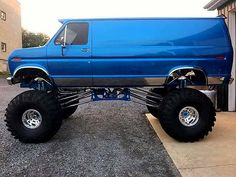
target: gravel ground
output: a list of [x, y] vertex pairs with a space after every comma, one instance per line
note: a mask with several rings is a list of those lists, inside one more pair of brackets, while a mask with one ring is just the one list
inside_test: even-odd
[[100, 102], [87, 104], [79, 107], [75, 114], [68, 119], [64, 121], [62, 127], [53, 139], [46, 143], [42, 144], [24, 144], [14, 139], [6, 129], [4, 118], [5, 108], [11, 99], [23, 90], [15, 86], [7, 86], [5, 80], [0, 78], [0, 134], [1, 138], [0, 149], [0, 176], [70, 176], [94, 176], [99, 177], [110, 176], [108, 177], [116, 176], [120, 177], [139, 176], [180, 176], [180, 175], [160, 141], [145, 118], [144, 113], [147, 111], [145, 107], [129, 102]]

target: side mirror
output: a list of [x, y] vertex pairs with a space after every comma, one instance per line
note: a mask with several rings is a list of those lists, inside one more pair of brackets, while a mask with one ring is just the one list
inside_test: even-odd
[[64, 56], [64, 49], [66, 48], [66, 44], [64, 43], [62, 44], [61, 45], [61, 55]]

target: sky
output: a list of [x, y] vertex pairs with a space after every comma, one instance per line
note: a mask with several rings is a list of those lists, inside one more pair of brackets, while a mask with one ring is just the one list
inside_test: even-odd
[[42, 32], [47, 34], [51, 36], [56, 32], [61, 25], [58, 21], [58, 19], [71, 18], [101, 18], [124, 17], [213, 17], [217, 16], [217, 11], [208, 11], [202, 8], [211, 0], [17, 0], [21, 3], [22, 19], [22, 24], [23, 28], [33, 32]]

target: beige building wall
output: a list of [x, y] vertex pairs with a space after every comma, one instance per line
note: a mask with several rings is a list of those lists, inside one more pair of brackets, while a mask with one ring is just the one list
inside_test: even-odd
[[231, 1], [229, 2], [225, 5], [223, 6], [218, 9], [218, 13], [219, 15], [223, 15], [226, 16], [226, 22], [228, 26], [229, 24], [229, 20], [230, 20], [229, 18], [230, 12], [235, 10], [236, 8], [236, 1]]
[[[226, 22], [229, 28], [230, 36], [231, 34], [231, 39], [234, 50], [234, 60], [232, 69], [232, 73], [231, 73], [233, 78], [236, 79], [236, 0], [233, 1], [231, 0], [228, 1], [220, 7], [216, 8], [218, 9], [218, 14], [221, 15], [225, 15], [226, 17]], [[229, 85], [229, 92], [228, 99], [229, 101], [228, 106], [229, 104], [228, 109], [230, 111], [236, 111], [236, 82], [235, 79], [231, 85]]]
[[[21, 24], [21, 14], [20, 3], [16, 0], [0, 0], [0, 12], [2, 11], [7, 14], [6, 15], [6, 21], [5, 21], [0, 18], [0, 72], [6, 71], [7, 69], [7, 58], [10, 53], [15, 49], [20, 48], [22, 47], [22, 43]], [[1, 43], [6, 43], [6, 52], [2, 52]]]

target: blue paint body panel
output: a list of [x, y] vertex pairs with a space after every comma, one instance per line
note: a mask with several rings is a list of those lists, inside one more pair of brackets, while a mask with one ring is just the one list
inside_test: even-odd
[[[159, 18], [137, 19], [86, 19], [80, 20], [74, 19], [60, 20], [63, 24], [61, 28], [49, 42], [44, 47], [18, 50], [14, 51], [9, 57], [9, 68], [12, 75], [16, 69], [25, 66], [30, 66], [41, 67], [48, 72], [50, 77], [55, 80], [62, 79], [87, 79], [87, 85], [84, 85], [80, 82], [69, 83], [70, 85], [58, 85], [60, 86], [96, 86], [94, 80], [98, 79], [129, 78], [157, 78], [168, 77], [169, 73], [176, 68], [191, 67], [198, 68], [204, 71], [208, 77], [225, 77], [225, 83], [230, 78], [233, 59], [233, 51], [228, 30], [223, 18]], [[76, 23], [79, 22], [87, 22], [89, 26], [88, 44], [84, 45], [75, 45], [67, 46], [64, 50], [64, 56], [61, 55], [61, 46], [54, 43], [55, 39], [68, 23]], [[17, 57], [23, 60], [15, 62], [12, 59]], [[89, 52], [82, 52], [87, 48]]]

